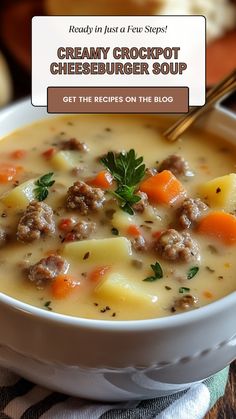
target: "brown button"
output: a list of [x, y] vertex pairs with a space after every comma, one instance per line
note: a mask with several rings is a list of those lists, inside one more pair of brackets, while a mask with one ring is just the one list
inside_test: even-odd
[[189, 105], [188, 100], [188, 87], [48, 87], [48, 94], [47, 109], [49, 113], [187, 113]]

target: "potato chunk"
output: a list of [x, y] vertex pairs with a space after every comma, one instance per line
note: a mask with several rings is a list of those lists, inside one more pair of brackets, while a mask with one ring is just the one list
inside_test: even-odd
[[80, 155], [77, 151], [72, 151], [64, 150], [56, 153], [51, 159], [51, 163], [55, 169], [60, 170], [65, 170], [63, 171], [69, 170], [79, 165]]
[[118, 238], [97, 239], [85, 240], [66, 244], [63, 253], [66, 257], [70, 257], [75, 258], [78, 263], [85, 262], [93, 263], [106, 264], [111, 264], [127, 260], [131, 257], [132, 253], [130, 241], [124, 237], [116, 237]]
[[107, 276], [105, 280], [96, 287], [94, 291], [97, 296], [108, 301], [121, 302], [129, 304], [144, 304], [149, 305], [157, 302], [157, 297], [154, 295], [146, 293], [138, 284], [133, 283], [120, 273], [114, 273], [114, 272]]
[[35, 188], [35, 183], [36, 179], [31, 179], [21, 184], [8, 192], [4, 193], [1, 198], [1, 200], [7, 207], [19, 209], [25, 209], [29, 203], [31, 201], [35, 199], [34, 193], [33, 191]]
[[236, 205], [236, 173], [232, 173], [227, 175], [213, 179], [200, 186], [199, 192], [203, 200], [212, 208], [219, 208], [223, 209], [228, 212], [230, 212], [235, 209]]

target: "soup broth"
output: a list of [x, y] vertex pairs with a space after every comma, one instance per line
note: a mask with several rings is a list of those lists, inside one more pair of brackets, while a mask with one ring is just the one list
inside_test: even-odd
[[[236, 195], [235, 168], [235, 148], [220, 139], [196, 129], [188, 132], [174, 143], [168, 143], [160, 134], [168, 122], [155, 116], [109, 115], [86, 115], [58, 117], [38, 122], [17, 131], [2, 139], [0, 143], [0, 291], [15, 298], [43, 309], [74, 316], [104, 320], [127, 320], [153, 318], [171, 315], [206, 305], [234, 291], [236, 270], [233, 193]], [[143, 157], [144, 168], [134, 175], [134, 166], [138, 167], [142, 164], [126, 153], [133, 149], [137, 158]], [[126, 172], [126, 181], [121, 168], [121, 180], [115, 172], [123, 160]], [[229, 219], [229, 232], [225, 231], [221, 224], [227, 225]], [[124, 192], [123, 186], [128, 187], [128, 199]], [[132, 161], [128, 166], [128, 155]]]

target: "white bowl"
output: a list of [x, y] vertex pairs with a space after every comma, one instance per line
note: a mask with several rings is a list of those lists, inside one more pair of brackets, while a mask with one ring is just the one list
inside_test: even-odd
[[[105, 321], [76, 318], [42, 310], [24, 303], [0, 293], [0, 364], [36, 383], [54, 390], [77, 396], [100, 400], [112, 401], [150, 398], [170, 394], [185, 388], [191, 383], [202, 380], [222, 369], [236, 357], [236, 291], [225, 298], [197, 310], [164, 318], [136, 321]], [[28, 100], [14, 105], [0, 113], [0, 135], [4, 135], [15, 129], [39, 119], [50, 117], [43, 108], [33, 108]], [[226, 137], [229, 141], [233, 141], [236, 121], [231, 114], [216, 108], [206, 119], [209, 128]]]

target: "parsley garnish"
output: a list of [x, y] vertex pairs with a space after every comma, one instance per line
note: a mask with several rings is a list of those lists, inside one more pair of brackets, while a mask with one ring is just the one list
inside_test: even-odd
[[150, 276], [144, 279], [143, 281], [150, 282], [152, 282], [163, 277], [163, 271], [159, 262], [154, 263], [156, 264], [152, 264], [150, 265], [154, 273], [154, 275], [152, 276]]
[[102, 157], [100, 161], [109, 171], [112, 175], [117, 184], [117, 189], [112, 193], [118, 198], [120, 202], [120, 206], [123, 210], [131, 215], [135, 214], [131, 206], [141, 200], [140, 196], [136, 195], [135, 191], [138, 184], [141, 181], [145, 174], [145, 164], [143, 164], [143, 157], [136, 157], [135, 151], [132, 149], [127, 152], [123, 152], [116, 154], [113, 152], [108, 152], [106, 156]]
[[52, 180], [53, 172], [45, 174], [41, 177], [36, 181], [35, 180], [35, 185], [37, 186], [34, 190], [35, 197], [38, 201], [42, 201], [46, 199], [49, 193], [48, 188], [52, 186], [55, 182], [55, 180]]
[[191, 267], [188, 272], [187, 275], [187, 279], [189, 280], [193, 278], [198, 272], [199, 271], [199, 267], [197, 266], [193, 266], [195, 267]]
[[180, 287], [179, 289], [179, 293], [189, 292], [190, 290], [190, 288], [184, 287]]

